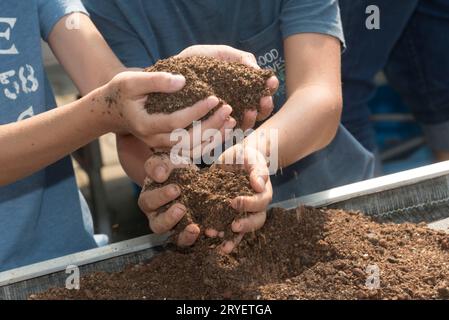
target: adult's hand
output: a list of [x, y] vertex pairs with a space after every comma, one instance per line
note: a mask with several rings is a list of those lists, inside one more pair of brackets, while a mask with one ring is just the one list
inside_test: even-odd
[[[181, 57], [201, 56], [214, 57], [223, 61], [234, 62], [240, 62], [256, 69], [260, 69], [255, 56], [251, 53], [233, 48], [234, 47], [223, 45], [194, 45], [185, 49], [176, 56]], [[272, 95], [264, 97], [262, 97], [260, 101], [260, 111], [254, 110], [250, 110], [246, 111], [241, 126], [243, 130], [246, 130], [254, 127], [256, 122], [264, 120], [270, 116], [274, 107]], [[266, 85], [270, 90], [271, 94], [275, 93], [279, 85], [278, 79], [274, 76], [267, 80]]]
[[[239, 196], [231, 200], [231, 205], [236, 211], [247, 213], [247, 217], [233, 221], [231, 228], [236, 235], [232, 240], [223, 242], [221, 249], [224, 253], [231, 253], [240, 242], [246, 233], [255, 231], [261, 228], [264, 224], [266, 220], [266, 211], [268, 206], [271, 202], [273, 192], [266, 160], [262, 154], [257, 150], [248, 146], [244, 146], [240, 143], [226, 150], [219, 158], [214, 165], [226, 170], [244, 170], [249, 174], [251, 186], [255, 193], [253, 196]], [[224, 230], [206, 229], [205, 234], [210, 237], [224, 237]]]

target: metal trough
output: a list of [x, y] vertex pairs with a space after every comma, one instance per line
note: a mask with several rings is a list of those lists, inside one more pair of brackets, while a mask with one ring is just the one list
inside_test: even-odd
[[[449, 231], [449, 162], [440, 163], [340, 187], [272, 205], [273, 207], [294, 208], [300, 204], [304, 204], [316, 207], [327, 207], [361, 211], [382, 221], [403, 222], [426, 222], [431, 228]], [[30, 295], [44, 291], [51, 287], [57, 287], [64, 286], [68, 275], [65, 271], [68, 265], [77, 265], [80, 269], [81, 275], [96, 271], [116, 272], [121, 270], [127, 265], [146, 261], [162, 250], [168, 236], [149, 235], [70, 255], [7, 271], [0, 273], [0, 299], [27, 299]]]

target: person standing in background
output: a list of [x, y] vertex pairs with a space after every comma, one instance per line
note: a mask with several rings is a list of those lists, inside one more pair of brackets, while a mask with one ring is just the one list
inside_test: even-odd
[[[339, 0], [347, 47], [342, 58], [343, 98], [344, 102], [342, 122], [351, 133], [370, 151], [377, 154], [376, 140], [373, 126], [370, 120], [370, 111], [367, 104], [375, 91], [374, 77], [378, 72], [383, 70], [390, 85], [398, 92], [405, 103], [410, 107], [415, 118], [422, 127], [428, 144], [433, 151], [437, 161], [449, 160], [449, 4], [447, 0], [414, 0], [402, 1], [380, 0]], [[374, 19], [371, 28], [367, 19]], [[366, 10], [371, 8], [375, 11]]]

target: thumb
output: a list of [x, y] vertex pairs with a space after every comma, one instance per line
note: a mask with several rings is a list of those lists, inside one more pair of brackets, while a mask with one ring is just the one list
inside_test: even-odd
[[268, 171], [263, 168], [265, 167], [257, 165], [259, 166], [253, 166], [251, 170], [250, 171], [250, 183], [252, 187], [257, 193], [261, 193], [264, 192], [269, 178]]

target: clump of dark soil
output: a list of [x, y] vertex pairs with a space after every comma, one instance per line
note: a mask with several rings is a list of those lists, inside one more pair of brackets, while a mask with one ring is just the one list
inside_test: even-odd
[[[186, 215], [178, 224], [175, 231], [182, 231], [188, 224], [195, 223], [199, 225], [202, 230], [209, 228], [225, 232], [228, 238], [232, 236], [231, 225], [234, 219], [245, 216], [246, 212], [239, 212], [233, 209], [230, 205], [230, 201], [238, 196], [250, 196], [254, 194], [250, 185], [249, 176], [244, 170], [227, 171], [217, 167], [206, 168], [199, 170], [192, 167], [174, 169], [167, 181], [161, 184], [153, 182], [145, 185], [144, 190], [152, 190], [170, 184], [177, 184], [181, 189], [181, 196], [175, 201], [183, 204], [187, 209]], [[173, 203], [169, 203], [159, 209], [159, 213], [166, 211]]]
[[233, 111], [232, 115], [239, 124], [243, 118], [244, 111], [249, 110], [259, 109], [260, 99], [265, 96], [269, 96], [273, 94], [266, 86], [266, 81], [274, 74], [272, 70], [258, 70], [237, 62], [227, 62], [209, 57], [194, 57], [186, 58], [172, 57], [167, 59], [161, 60], [154, 65], [146, 69], [147, 72], [169, 72], [175, 74], [182, 74], [186, 79], [186, 84], [184, 88], [178, 92], [169, 94], [165, 93], [153, 93], [149, 94], [145, 107], [149, 113], [171, 113], [184, 108], [192, 106], [193, 104], [210, 96], [214, 95], [224, 102], [232, 106]]
[[[449, 235], [429, 229], [423, 225], [407, 224], [380, 224], [361, 214], [334, 210], [322, 210], [300, 207], [295, 210], [272, 209], [269, 213], [265, 226], [256, 234], [247, 234], [237, 251], [229, 255], [222, 255], [214, 248], [220, 240], [203, 238], [188, 252], [181, 252], [173, 248], [166, 250], [145, 264], [130, 266], [120, 273], [94, 273], [81, 278], [81, 290], [52, 289], [32, 299], [253, 299], [449, 299], [449, 251], [447, 245]], [[369, 266], [378, 268], [379, 276], [378, 289], [367, 270]]]

